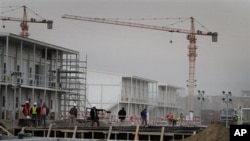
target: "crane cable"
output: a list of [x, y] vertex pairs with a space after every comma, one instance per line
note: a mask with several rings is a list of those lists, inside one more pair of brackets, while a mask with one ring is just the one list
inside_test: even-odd
[[205, 26], [195, 19], [193, 20], [197, 23], [203, 28], [207, 31], [212, 31], [207, 28]]
[[[0, 7], [1, 8], [12, 8], [12, 9], [1, 12], [0, 13], [0, 14], [4, 14], [10, 12], [23, 8], [24, 6], [9, 6], [5, 7]], [[35, 15], [42, 19], [45, 19], [43, 17], [29, 8], [25, 6], [26, 7], [26, 9], [33, 13]]]

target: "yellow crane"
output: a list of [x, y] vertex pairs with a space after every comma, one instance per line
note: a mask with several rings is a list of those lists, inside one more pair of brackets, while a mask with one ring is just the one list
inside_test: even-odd
[[[30, 36], [29, 35], [28, 30], [29, 28], [28, 23], [45, 23], [47, 24], [47, 28], [50, 29], [52, 29], [53, 21], [51, 20], [42, 19], [38, 19], [32, 18], [28, 19], [27, 14], [27, 9], [26, 11], [27, 7], [26, 6], [22, 6], [23, 10], [23, 18], [13, 17], [0, 16], [0, 20], [5, 21], [16, 21], [21, 22], [20, 25], [22, 31], [21, 31], [20, 35], [26, 37]], [[4, 25], [3, 27], [5, 27]]]
[[89, 22], [93, 22], [109, 24], [132, 27], [149, 29], [156, 30], [172, 32], [181, 33], [187, 34], [187, 38], [189, 41], [188, 51], [189, 63], [189, 77], [187, 81], [189, 83], [187, 84], [188, 90], [188, 98], [187, 105], [190, 112], [193, 112], [193, 104], [194, 94], [194, 90], [196, 86], [195, 71], [195, 61], [197, 56], [196, 51], [197, 48], [196, 43], [196, 37], [197, 35], [210, 36], [212, 37], [212, 42], [217, 42], [218, 33], [216, 32], [210, 32], [198, 30], [196, 32], [194, 24], [194, 18], [190, 16], [191, 27], [189, 30], [176, 28], [172, 28], [164, 26], [148, 25], [147, 24], [135, 23], [128, 22], [117, 20], [113, 20], [105, 18], [100, 18], [86, 17], [66, 14], [61, 17], [67, 19], [86, 21]]

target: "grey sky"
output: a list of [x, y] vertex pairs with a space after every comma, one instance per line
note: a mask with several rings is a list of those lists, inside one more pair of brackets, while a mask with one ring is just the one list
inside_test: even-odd
[[[54, 21], [53, 30], [47, 30], [46, 25], [38, 24], [29, 24], [30, 39], [31, 38], [72, 49], [79, 50], [83, 58], [88, 54], [88, 68], [105, 71], [138, 76], [159, 81], [159, 83], [163, 83], [175, 85], [186, 88], [186, 81], [188, 78], [188, 63], [187, 50], [188, 42], [185, 34], [164, 32], [152, 30], [95, 23], [65, 19], [60, 18], [64, 14], [69, 14], [83, 16], [106, 18], [164, 18], [193, 17], [200, 23], [210, 30], [219, 33], [218, 42], [216, 43], [211, 42], [211, 37], [203, 36], [197, 36], [197, 55], [196, 68], [197, 90], [205, 90], [207, 95], [222, 95], [221, 91], [232, 91], [233, 95], [238, 95], [241, 90], [250, 90], [250, 19], [249, 15], [250, 11], [250, 0], [147, 0], [52, 0], [0, 0], [0, 7], [9, 6], [18, 6], [25, 5], [46, 19], [51, 19]], [[6, 26], [3, 29], [1, 25], [1, 31], [19, 34], [20, 30], [19, 22], [8, 22], [6, 21], [1, 24]], [[170, 20], [158, 20], [154, 21], [129, 21], [132, 22], [145, 23], [155, 25], [169, 25], [176, 21]], [[172, 27], [185, 29], [189, 29], [191, 24], [187, 21]], [[9, 16], [22, 17], [22, 13], [19, 9], [19, 12], [11, 12], [0, 15], [1, 16]], [[207, 31], [196, 23], [196, 29]], [[28, 11], [28, 17], [36, 17]], [[172, 44], [168, 41], [173, 40]]]

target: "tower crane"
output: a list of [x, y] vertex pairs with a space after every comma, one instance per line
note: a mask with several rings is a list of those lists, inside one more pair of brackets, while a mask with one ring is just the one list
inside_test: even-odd
[[23, 18], [14, 17], [10, 17], [0, 16], [0, 20], [5, 21], [16, 21], [21, 22], [20, 25], [22, 31], [21, 31], [20, 35], [24, 37], [28, 37], [29, 35], [28, 30], [29, 28], [28, 23], [46, 23], [47, 25], [47, 29], [52, 29], [53, 21], [51, 20], [42, 19], [38, 19], [32, 18], [28, 19], [27, 14], [27, 9], [26, 11], [27, 7], [26, 6], [22, 6], [23, 10]]
[[195, 61], [197, 56], [196, 51], [197, 48], [196, 43], [196, 36], [201, 35], [207, 36], [211, 36], [212, 38], [212, 42], [217, 42], [217, 38], [218, 34], [217, 32], [208, 32], [199, 30], [195, 30], [194, 22], [194, 18], [190, 17], [191, 24], [191, 28], [189, 30], [176, 28], [172, 28], [164, 26], [149, 25], [145, 24], [137, 23], [126, 22], [117, 20], [113, 20], [104, 18], [100, 18], [86, 17], [66, 14], [61, 17], [63, 18], [75, 20], [79, 20], [84, 21], [101, 23], [110, 24], [116, 25], [133, 27], [149, 29], [156, 30], [172, 32], [187, 34], [187, 38], [189, 41], [188, 51], [189, 63], [189, 77], [187, 81], [188, 93], [187, 107], [190, 112], [193, 112], [193, 104], [194, 90], [196, 86], [195, 71]]

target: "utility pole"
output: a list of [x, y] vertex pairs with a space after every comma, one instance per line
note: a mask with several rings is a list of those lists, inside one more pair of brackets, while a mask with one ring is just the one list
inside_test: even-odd
[[205, 101], [204, 94], [205, 96], [205, 91], [202, 91], [198, 90], [198, 97], [197, 98], [200, 102], [200, 125], [202, 125], [202, 102]]
[[226, 97], [222, 98], [222, 101], [226, 103], [227, 107], [226, 108], [226, 128], [228, 128], [228, 119], [229, 121], [228, 116], [229, 116], [228, 113], [229, 115], [228, 110], [228, 104], [232, 102], [232, 98], [231, 100], [232, 95], [230, 91], [227, 93], [224, 92], [226, 91], [222, 91], [222, 94]]

